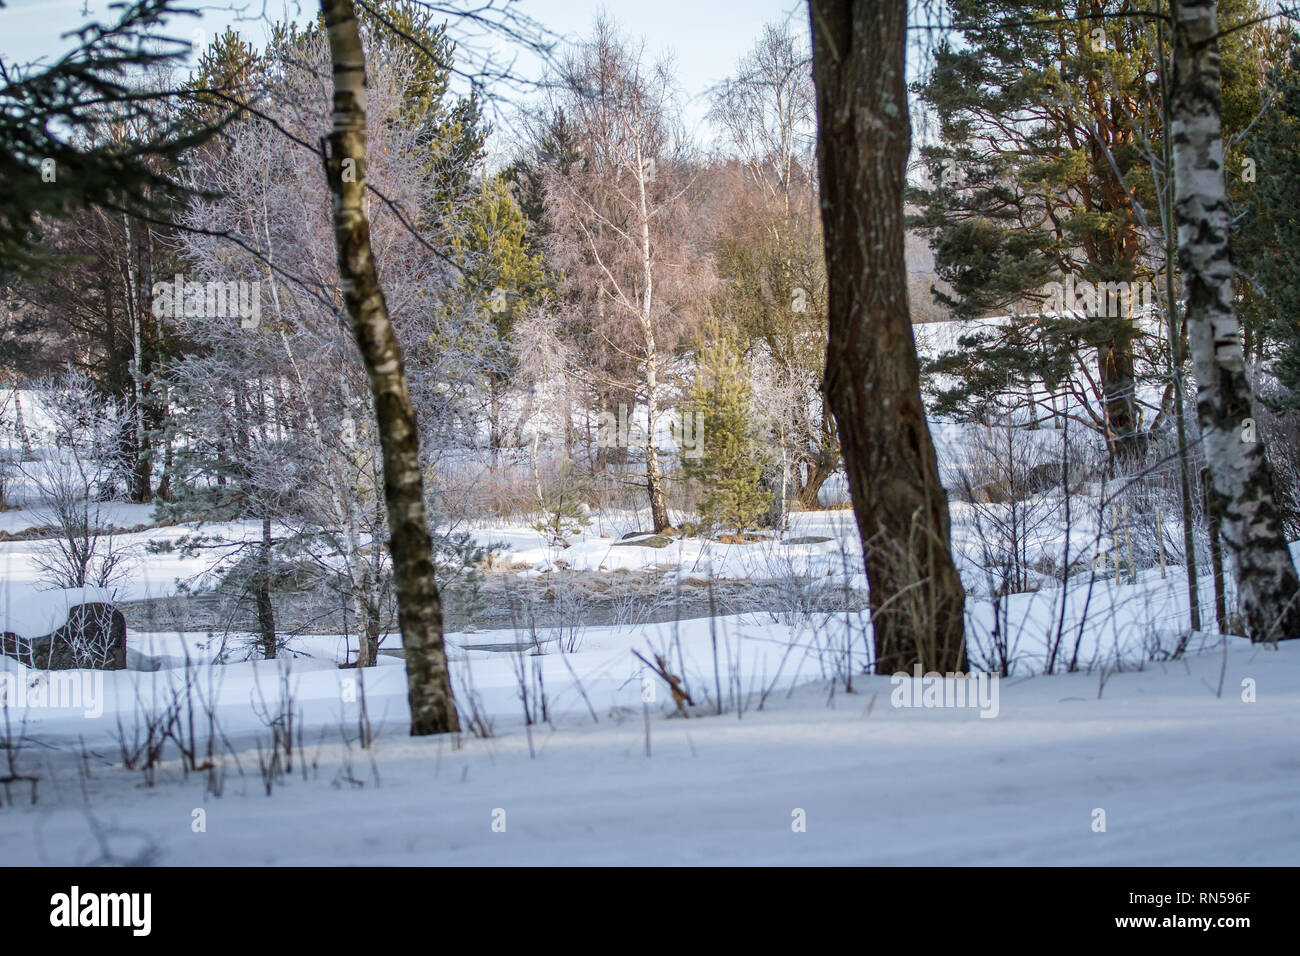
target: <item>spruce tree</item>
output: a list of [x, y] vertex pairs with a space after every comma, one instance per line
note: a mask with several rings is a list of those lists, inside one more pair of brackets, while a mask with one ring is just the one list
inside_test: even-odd
[[703, 485], [703, 495], [696, 509], [706, 527], [730, 528], [741, 541], [746, 530], [755, 527], [771, 503], [771, 493], [760, 485], [764, 470], [763, 450], [757, 437], [752, 410], [752, 396], [745, 370], [732, 337], [715, 330], [712, 341], [700, 347], [697, 378], [691, 394], [699, 456], [682, 455], [683, 472]]
[[[452, 253], [459, 270], [460, 303], [482, 318], [482, 324], [469, 326], [481, 332], [478, 342], [471, 344], [479, 353], [489, 395], [490, 444], [494, 468], [503, 442], [502, 405], [505, 393], [517, 371], [517, 360], [512, 344], [513, 326], [542, 293], [545, 276], [540, 253], [530, 252], [526, 221], [503, 176], [486, 177], [471, 201], [461, 211], [452, 239]], [[450, 323], [450, 327], [466, 328], [463, 323]]]

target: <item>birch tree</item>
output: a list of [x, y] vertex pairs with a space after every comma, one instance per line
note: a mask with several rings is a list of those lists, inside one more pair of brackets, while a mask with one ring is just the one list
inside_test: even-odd
[[592, 39], [579, 46], [564, 64], [562, 93], [554, 107], [570, 119], [583, 155], [564, 175], [553, 169], [547, 177], [546, 198], [553, 230], [548, 240], [551, 256], [564, 274], [578, 305], [572, 316], [589, 330], [589, 356], [605, 356], [605, 363], [588, 363], [585, 374], [615, 392], [632, 395], [645, 410], [644, 477], [655, 532], [670, 526], [658, 436], [669, 393], [668, 362], [702, 297], [701, 276], [689, 250], [684, 153], [673, 79], [667, 63], [647, 64], [643, 53], [621, 41], [609, 20], [598, 19]]
[[423, 735], [460, 729], [444, 649], [441, 602], [434, 576], [431, 538], [426, 516], [416, 419], [407, 386], [401, 351], [379, 280], [371, 244], [366, 187], [366, 62], [352, 0], [320, 0], [329, 40], [334, 84], [333, 126], [327, 139], [326, 172], [333, 199], [333, 219], [343, 295], [355, 339], [367, 372], [382, 449], [391, 556], [407, 670], [412, 735]]
[[1224, 146], [1220, 114], [1220, 62], [1216, 0], [1173, 0], [1171, 7], [1174, 65], [1171, 128], [1179, 265], [1182, 273], [1185, 319], [1197, 385], [1197, 413], [1210, 474], [1212, 507], [1218, 511], [1223, 539], [1235, 557], [1239, 605], [1252, 641], [1300, 638], [1300, 582], [1285, 539], [1274, 498], [1274, 484], [1264, 445], [1257, 433], [1254, 397], [1247, 376], [1240, 324], [1234, 308], [1234, 277], [1229, 252], [1231, 210], [1224, 177]]

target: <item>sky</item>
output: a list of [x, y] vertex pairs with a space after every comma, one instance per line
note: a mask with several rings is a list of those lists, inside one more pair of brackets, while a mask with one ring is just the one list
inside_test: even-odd
[[[753, 46], [764, 23], [788, 20], [799, 32], [808, 30], [805, 0], [605, 0], [511, 0], [511, 8], [531, 18], [559, 36], [573, 39], [588, 34], [598, 12], [604, 8], [629, 38], [644, 38], [650, 55], [671, 54], [677, 67], [688, 127], [702, 133], [709, 89], [734, 72], [738, 60]], [[5, 8], [0, 10], [0, 56], [5, 62], [25, 64], [43, 57], [52, 61], [72, 45], [72, 39], [60, 36], [96, 18], [106, 22], [114, 18], [107, 0], [4, 0]], [[169, 23], [167, 33], [202, 47], [229, 23], [258, 45], [265, 36], [267, 23], [275, 19], [306, 19], [318, 9], [311, 0], [192, 0], [180, 3], [204, 11], [200, 17], [179, 16]], [[497, 44], [497, 57], [514, 61], [514, 72], [534, 79], [541, 71], [541, 61], [533, 55]]]

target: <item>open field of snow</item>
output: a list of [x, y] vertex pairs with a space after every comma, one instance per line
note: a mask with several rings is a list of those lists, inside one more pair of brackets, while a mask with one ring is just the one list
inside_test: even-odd
[[[594, 721], [557, 655], [530, 658], [545, 664], [551, 722], [523, 727], [511, 655], [472, 655], [473, 684], [494, 724], [494, 737], [406, 738], [403, 670], [395, 661], [365, 675], [367, 707], [379, 730], [369, 751], [355, 742], [357, 705], [341, 703], [347, 673], [320, 659], [293, 661], [291, 680], [303, 712], [305, 751], [267, 796], [248, 701], [274, 697], [278, 666], [270, 662], [221, 668], [221, 723], [232, 739], [220, 798], [209, 792], [209, 772], [183, 773], [175, 759], [159, 767], [153, 787], [116, 763], [111, 727], [129, 681], [146, 690], [160, 675], [110, 674], [109, 707], [99, 719], [31, 712], [32, 761], [43, 777], [36, 806], [20, 790], [0, 817], [6, 863], [75, 864], [107, 857], [179, 864], [681, 864], [685, 863], [1158, 865], [1162, 864], [1300, 864], [1300, 770], [1294, 730], [1300, 699], [1300, 649], [1239, 646], [1101, 679], [1091, 673], [1002, 681], [996, 718], [983, 720], [976, 709], [896, 709], [889, 677], [856, 677], [851, 695], [823, 680], [796, 680], [742, 715], [667, 717], [670, 706], [643, 703], [633, 660], [614, 644], [646, 642], [650, 635], [605, 635], [569, 660], [597, 715]], [[703, 669], [708, 634], [689, 635], [688, 667]], [[1254, 681], [1254, 702], [1243, 701], [1243, 681]], [[1093, 830], [1098, 810], [1105, 812], [1105, 832]]]

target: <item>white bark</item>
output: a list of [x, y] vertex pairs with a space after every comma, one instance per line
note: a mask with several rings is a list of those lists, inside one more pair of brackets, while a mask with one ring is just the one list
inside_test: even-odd
[[1240, 608], [1252, 641], [1300, 638], [1300, 583], [1283, 534], [1273, 495], [1273, 481], [1263, 444], [1255, 430], [1254, 400], [1246, 373], [1240, 325], [1234, 310], [1233, 272], [1229, 256], [1230, 212], [1224, 175], [1224, 150], [1220, 113], [1220, 78], [1216, 0], [1174, 0], [1175, 69], [1171, 132], [1178, 231], [1178, 256], [1184, 279], [1183, 290], [1189, 341], [1198, 387], [1197, 406], [1205, 453], [1211, 474], [1213, 506], [1219, 511], [1223, 537], [1235, 558]]

